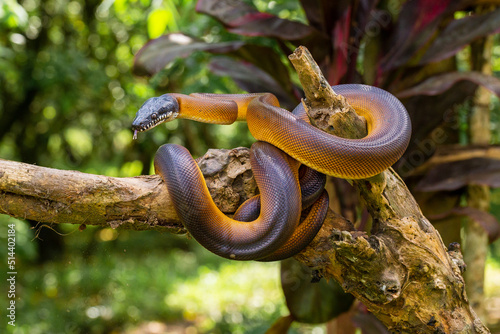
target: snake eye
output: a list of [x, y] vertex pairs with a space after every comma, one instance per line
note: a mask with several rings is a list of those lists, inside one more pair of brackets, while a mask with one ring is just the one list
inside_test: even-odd
[[151, 119], [154, 120], [157, 118], [157, 113], [153, 113], [152, 115], [151, 113]]

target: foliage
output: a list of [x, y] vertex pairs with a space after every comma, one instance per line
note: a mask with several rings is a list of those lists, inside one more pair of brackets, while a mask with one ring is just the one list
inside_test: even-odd
[[[132, 142], [130, 124], [137, 109], [145, 100], [155, 94], [154, 88], [174, 90], [181, 85], [200, 91], [208, 82], [225, 92], [235, 85], [208, 73], [202, 65], [206, 56], [200, 53], [186, 62], [174, 62], [165, 72], [150, 83], [144, 80], [137, 80], [131, 73], [132, 57], [149, 38], [148, 32], [155, 36], [180, 26], [188, 26], [187, 31], [195, 35], [203, 35], [212, 29], [206, 18], [196, 15], [193, 1], [177, 1], [164, 4], [147, 1], [50, 1], [25, 0], [20, 7], [14, 0], [6, 3], [0, 13], [0, 26], [5, 33], [0, 34], [0, 157], [59, 168], [75, 168], [84, 171], [114, 176], [131, 176], [150, 172], [150, 160], [158, 146], [168, 141], [181, 143], [199, 156], [216, 140], [207, 130], [207, 126], [177, 122], [147, 138], [142, 136], [137, 143]], [[224, 141], [232, 143], [229, 136], [220, 134]], [[198, 132], [206, 135], [206, 141], [198, 139]], [[183, 6], [183, 11], [175, 11], [176, 6]], [[195, 17], [199, 20], [199, 24], [191, 24]], [[144, 21], [144, 13], [148, 14], [148, 19]], [[171, 132], [177, 128], [182, 131]]]
[[[396, 166], [403, 177], [408, 177], [431, 156], [439, 145], [452, 142], [456, 134], [456, 106], [465, 103], [472, 98], [477, 85], [482, 85], [500, 96], [500, 79], [474, 71], [459, 70], [466, 62], [457, 61], [460, 51], [474, 41], [497, 31], [500, 7], [485, 13], [475, 11], [476, 3], [471, 0], [430, 2], [422, 0], [402, 2], [373, 0], [331, 3], [327, 1], [309, 2], [304, 0], [300, 4], [306, 16], [300, 22], [283, 18], [268, 5], [269, 13], [260, 11], [254, 6], [241, 0], [221, 3], [214, 0], [199, 0], [196, 9], [215, 18], [229, 31], [246, 37], [214, 43], [205, 43], [181, 33], [166, 35], [149, 42], [136, 55], [134, 70], [137, 74], [152, 75], [176, 58], [187, 57], [195, 50], [218, 54], [223, 53], [231, 57], [214, 56], [208, 66], [217, 74], [230, 76], [242, 88], [250, 92], [267, 91], [276, 94], [283, 106], [290, 108], [297, 104], [300, 90], [290, 73], [290, 64], [283, 59], [299, 44], [308, 47], [332, 85], [344, 83], [364, 83], [384, 88], [402, 99], [412, 118], [413, 134], [409, 149]], [[488, 164], [496, 166], [489, 173], [490, 177], [477, 182], [495, 187], [500, 171], [497, 160], [487, 160]], [[461, 165], [454, 164], [445, 168], [446, 172], [438, 175], [447, 184], [450, 173], [461, 174]], [[477, 163], [474, 169], [469, 162], [467, 173], [481, 175], [483, 164]], [[442, 137], [436, 138], [436, 132], [443, 132]], [[471, 211], [461, 210], [464, 216]], [[441, 192], [446, 188], [433, 189]]]
[[[185, 86], [197, 92], [219, 87], [220, 92], [238, 92], [231, 80], [213, 75], [203, 66], [207, 56], [199, 52], [186, 61], [176, 61], [150, 82], [134, 77], [131, 72], [133, 56], [148, 39], [184, 26], [193, 35], [217, 34], [221, 28], [206, 17], [195, 13], [193, 1], [154, 2], [146, 0], [138, 1], [25, 0], [18, 2], [11, 0], [0, 3], [0, 158], [16, 160], [55, 168], [70, 169], [113, 176], [133, 176], [150, 173], [151, 160], [158, 146], [168, 141], [188, 146], [194, 154], [203, 154], [209, 146], [232, 147], [249, 143], [251, 139], [241, 125], [230, 127], [210, 126], [178, 121], [132, 142], [131, 122], [138, 107], [158, 90], [174, 90]], [[276, 265], [245, 266], [221, 261], [196, 248], [190, 248], [194, 243], [156, 233], [133, 233], [91, 229], [75, 232], [75, 226], [47, 228], [40, 224], [33, 230], [25, 222], [16, 222], [18, 285], [19, 289], [17, 333], [93, 333], [126, 330], [142, 324], [142, 318], [188, 326], [201, 321], [200, 328], [217, 332], [241, 332], [257, 323], [265, 327], [283, 312], [283, 303], [277, 284]], [[223, 299], [221, 294], [215, 294], [206, 299], [200, 290], [197, 307], [181, 303], [183, 286], [193, 286], [206, 276], [213, 277], [222, 291], [238, 291]], [[58, 251], [61, 259], [41, 265], [36, 263], [43, 250], [53, 247], [50, 238], [35, 239], [35, 234], [40, 228], [52, 236], [65, 232], [72, 235], [61, 237], [64, 248]], [[249, 276], [248, 286], [236, 285], [227, 286], [236, 270], [242, 274], [250, 272], [268, 277]], [[216, 324], [205, 306], [207, 300], [227, 305], [218, 310], [221, 317]], [[1, 229], [14, 219], [0, 215]], [[257, 309], [252, 303], [261, 296], [264, 307]], [[172, 305], [167, 305], [163, 299], [170, 296]], [[240, 307], [241, 301], [248, 302], [248, 307]], [[163, 250], [180, 249], [172, 253]], [[1, 245], [5, 244], [2, 233]]]
[[[235, 0], [222, 2], [215, 0], [198, 0], [196, 10], [212, 17], [222, 24], [227, 31], [240, 35], [227, 40], [205, 41], [201, 38], [194, 38], [183, 32], [164, 35], [147, 43], [135, 56], [134, 72], [140, 75], [154, 75], [174, 59], [190, 57], [194, 51], [204, 51], [213, 55], [208, 66], [214, 73], [230, 77], [243, 89], [250, 92], [266, 91], [274, 93], [284, 107], [291, 108], [298, 103], [301, 93], [286, 57], [297, 46], [304, 45], [309, 49], [332, 85], [347, 83], [363, 83], [384, 88], [401, 99], [409, 111], [413, 125], [412, 141], [405, 155], [395, 167], [408, 181], [410, 186], [417, 184], [422, 176], [413, 172], [432, 156], [440, 145], [456, 143], [467, 136], [458, 125], [468, 123], [459, 118], [460, 111], [471, 104], [477, 85], [481, 85], [500, 97], [500, 82], [498, 78], [475, 71], [471, 64], [469, 45], [479, 39], [497, 32], [500, 8], [496, 7], [486, 10], [475, 0], [445, 1], [386, 1], [368, 0], [335, 2], [327, 1], [300, 1], [302, 18], [292, 20], [282, 16], [274, 6], [285, 2], [272, 1], [261, 9], [247, 1]], [[466, 216], [480, 223], [492, 241], [500, 236], [500, 225], [494, 215], [461, 205], [468, 184], [482, 184], [497, 188], [500, 170], [497, 158], [486, 158], [476, 160], [468, 160], [436, 166], [430, 171], [437, 175], [431, 180], [434, 203], [440, 196], [450, 200], [451, 205], [444, 205], [432, 216], [436, 220], [451, 216]], [[350, 216], [356, 217], [360, 211], [357, 206], [343, 207], [343, 212], [352, 210]], [[452, 182], [460, 183], [450, 195], [448, 188]]]
[[[61, 262], [50, 262], [41, 267], [29, 266], [30, 256], [22, 251], [33, 246], [34, 231], [28, 229], [27, 224], [10, 218], [8, 223], [15, 223], [19, 239], [17, 263], [19, 270], [16, 284], [20, 291], [16, 306], [18, 317], [15, 330], [10, 333], [101, 333], [129, 331], [145, 323], [159, 321], [182, 328], [197, 327], [201, 332], [226, 333], [262, 333], [269, 323], [284, 313], [285, 307], [278, 285], [278, 264], [248, 263], [235, 263], [215, 256], [194, 243], [171, 235], [162, 235], [160, 239], [157, 232], [136, 233], [89, 227], [84, 233], [71, 226], [65, 227], [65, 241], [70, 245]], [[0, 286], [4, 289], [6, 283], [2, 282]], [[0, 224], [2, 232], [5, 224]]]
[[[234, 93], [241, 90], [274, 92], [284, 106], [291, 108], [298, 103], [301, 93], [297, 79], [286, 57], [298, 44], [306, 45], [313, 53], [332, 84], [358, 82], [377, 85], [402, 97], [412, 116], [414, 131], [412, 145], [399, 167], [407, 176], [430, 156], [439, 144], [456, 141], [458, 131], [466, 137], [461, 116], [467, 117], [467, 101], [479, 83], [498, 93], [498, 82], [470, 71], [468, 64], [468, 43], [494, 31], [500, 10], [482, 14], [474, 13], [474, 0], [423, 1], [364, 0], [348, 1], [256, 1], [176, 0], [169, 1], [31, 0], [8, 0], [0, 3], [0, 157], [53, 167], [117, 176], [128, 176], [151, 173], [151, 159], [157, 147], [167, 141], [182, 144], [197, 156], [214, 146], [228, 148], [250, 144], [252, 140], [244, 124], [221, 127], [177, 120], [140, 137], [133, 144], [129, 125], [137, 108], [146, 98], [168, 91]], [[127, 329], [141, 324], [142, 319], [197, 326], [201, 331], [224, 332], [260, 332], [285, 311], [269, 264], [236, 264], [217, 259], [190, 243], [155, 233], [136, 233], [89, 229], [63, 237], [66, 248], [62, 261], [35, 266], [32, 262], [40, 250], [28, 225], [20, 222], [17, 226], [19, 268], [22, 291], [19, 314], [23, 316], [21, 332], [98, 332]], [[500, 123], [500, 103], [495, 98], [491, 125], [498, 130]], [[135, 73], [153, 75], [150, 81], [131, 76], [135, 54]], [[500, 198], [495, 194], [492, 212], [500, 217]], [[255, 291], [238, 283], [248, 281], [261, 283]], [[498, 45], [493, 64], [497, 75], [500, 70]], [[446, 129], [446, 138], [433, 136], [441, 128]], [[500, 141], [500, 131], [495, 131], [494, 144]], [[498, 243], [492, 246], [494, 254], [500, 254]], [[206, 304], [212, 302], [222, 308], [213, 309]], [[65, 227], [62, 232], [72, 232], [75, 227]], [[297, 332], [308, 331], [303, 327], [294, 327]], [[0, 226], [9, 219], [0, 216]], [[460, 198], [461, 187], [454, 195]]]

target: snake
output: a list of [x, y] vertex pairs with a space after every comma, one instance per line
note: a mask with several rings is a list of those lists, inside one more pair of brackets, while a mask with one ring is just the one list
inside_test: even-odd
[[[250, 132], [257, 141], [252, 146], [250, 153], [250, 162], [260, 194], [258, 200], [252, 199], [242, 205], [233, 218], [228, 217], [219, 210], [212, 199], [200, 169], [187, 149], [177, 144], [164, 144], [158, 149], [154, 160], [155, 172], [161, 176], [165, 183], [177, 214], [189, 233], [208, 250], [222, 257], [235, 260], [277, 261], [298, 254], [314, 237], [323, 223], [327, 211], [328, 197], [322, 188], [314, 194], [309, 215], [300, 223], [302, 209], [311, 203], [303, 203], [299, 174], [299, 166], [304, 165], [318, 173], [346, 179], [363, 179], [376, 175], [389, 168], [402, 156], [408, 145], [411, 134], [411, 122], [405, 107], [395, 96], [380, 88], [358, 84], [332, 86], [335, 93], [343, 96], [359, 115], [365, 118], [368, 132], [364, 138], [356, 139], [343, 138], [326, 133], [311, 125], [302, 103], [291, 112], [280, 107], [277, 97], [270, 93], [228, 94], [193, 93], [189, 95], [170, 93], [148, 99], [139, 109], [132, 124], [135, 140], [138, 132], [146, 131], [160, 124], [178, 118], [188, 119], [200, 122], [220, 124], [231, 124], [237, 121], [246, 121]], [[249, 211], [240, 215], [238, 211]], [[248, 204], [253, 201], [260, 205]]]

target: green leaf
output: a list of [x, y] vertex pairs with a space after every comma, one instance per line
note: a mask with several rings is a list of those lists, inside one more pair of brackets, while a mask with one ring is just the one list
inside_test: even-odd
[[278, 319], [265, 333], [266, 334], [279, 334], [288, 333], [288, 331], [293, 321], [293, 317], [290, 315], [286, 316], [284, 316]]
[[28, 14], [25, 9], [14, 0], [8, 0], [0, 5], [0, 26], [5, 25], [10, 28], [22, 27], [26, 27], [28, 23]]

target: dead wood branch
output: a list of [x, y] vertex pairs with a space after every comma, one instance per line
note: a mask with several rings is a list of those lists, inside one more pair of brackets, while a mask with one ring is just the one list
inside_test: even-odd
[[[465, 293], [459, 252], [455, 246], [448, 251], [434, 228], [422, 214], [417, 204], [401, 179], [393, 170], [389, 170], [369, 179], [352, 181], [353, 186], [357, 188], [375, 222], [371, 235], [353, 230], [352, 224], [330, 211], [323, 227], [313, 242], [296, 259], [322, 273], [325, 278], [334, 278], [348, 291], [364, 302], [370, 310], [394, 332], [428, 333], [489, 333], [469, 305]], [[46, 222], [88, 224], [135, 229], [166, 229], [176, 233], [184, 231], [169, 201], [168, 194], [159, 177], [153, 176], [122, 179], [57, 170], [0, 160], [0, 213]], [[363, 120], [358, 118], [344, 99], [333, 94], [306, 48], [299, 48], [291, 58], [305, 89], [307, 99], [306, 106], [311, 115], [318, 114], [323, 121], [315, 124], [344, 124], [335, 126], [338, 135], [356, 137], [365, 132]], [[248, 156], [242, 148], [225, 152], [214, 150], [210, 159], [198, 161], [217, 200], [226, 212], [255, 192], [248, 164]], [[322, 108], [326, 105], [335, 108]]]
[[[417, 333], [485, 333], [489, 332], [468, 304], [462, 275], [459, 251], [454, 247], [448, 251], [437, 232], [421, 212], [417, 203], [401, 179], [394, 170], [390, 169], [369, 179], [352, 181], [374, 221], [374, 227], [371, 235], [359, 232], [342, 231], [326, 225], [306, 250], [297, 256], [300, 261], [323, 272], [326, 277], [333, 277], [349, 292], [361, 300], [391, 331]], [[315, 64], [307, 49], [299, 47], [290, 58], [297, 71], [305, 89], [306, 99], [305, 106], [311, 116], [326, 120], [315, 124], [328, 133], [331, 124], [343, 124], [334, 128], [336, 135], [352, 138], [353, 127], [364, 127], [352, 112], [345, 101], [333, 94], [327, 82]], [[322, 101], [319, 105], [308, 100]], [[336, 107], [325, 109], [324, 105]]]

